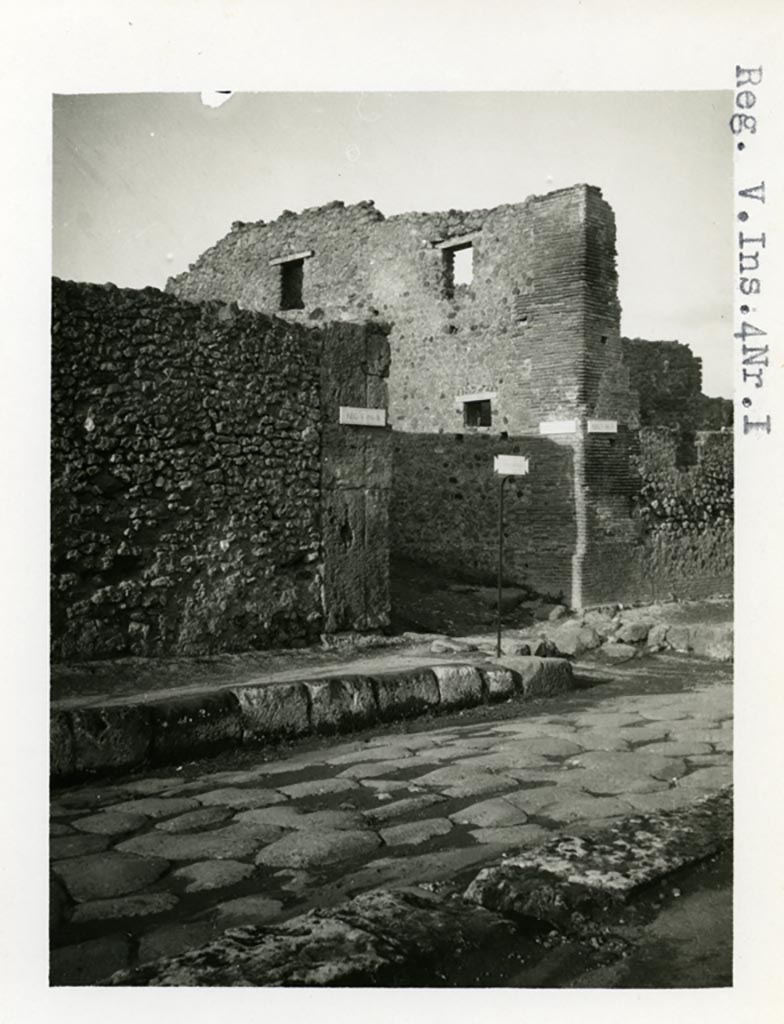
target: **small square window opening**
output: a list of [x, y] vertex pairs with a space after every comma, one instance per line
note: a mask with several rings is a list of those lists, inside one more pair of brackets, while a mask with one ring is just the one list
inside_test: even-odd
[[304, 309], [303, 293], [304, 259], [288, 260], [280, 264], [281, 279], [280, 306], [282, 310]]
[[491, 399], [483, 399], [481, 400], [464, 402], [464, 425], [474, 427], [488, 427], [492, 425]]

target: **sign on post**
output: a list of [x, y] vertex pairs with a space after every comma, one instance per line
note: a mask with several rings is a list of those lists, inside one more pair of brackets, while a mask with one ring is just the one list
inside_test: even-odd
[[366, 426], [381, 427], [386, 427], [386, 409], [357, 407], [345, 407], [341, 406], [339, 409], [339, 423], [342, 424]]
[[496, 649], [497, 657], [501, 658], [502, 648], [502, 609], [504, 518], [504, 484], [508, 478], [516, 476], [526, 476], [529, 472], [529, 459], [525, 456], [500, 454], [494, 456], [494, 471], [499, 477], [498, 522], [498, 567], [497, 590], [497, 644]]
[[524, 456], [504, 455], [494, 455], [494, 471], [498, 474], [504, 476], [519, 476], [528, 475], [529, 471], [529, 462], [528, 458]]

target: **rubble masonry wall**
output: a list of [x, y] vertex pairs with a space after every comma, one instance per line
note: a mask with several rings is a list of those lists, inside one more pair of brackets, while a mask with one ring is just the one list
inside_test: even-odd
[[[300, 644], [328, 629], [382, 626], [389, 618], [387, 516], [391, 463], [390, 432], [355, 428], [348, 438], [335, 428], [338, 404], [384, 403], [388, 350], [381, 328], [344, 324], [315, 330], [218, 304], [191, 304], [151, 288], [140, 291], [54, 281], [52, 322], [52, 651], [57, 660], [129, 655], [186, 654]], [[373, 537], [373, 564], [365, 568], [367, 537]]]

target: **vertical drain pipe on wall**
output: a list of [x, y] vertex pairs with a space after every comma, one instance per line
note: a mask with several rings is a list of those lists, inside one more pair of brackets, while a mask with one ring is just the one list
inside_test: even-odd
[[587, 507], [585, 493], [585, 423], [582, 417], [577, 420], [573, 465], [573, 478], [575, 521], [575, 549], [572, 559], [571, 609], [581, 612], [583, 605], [583, 567], [587, 544]]

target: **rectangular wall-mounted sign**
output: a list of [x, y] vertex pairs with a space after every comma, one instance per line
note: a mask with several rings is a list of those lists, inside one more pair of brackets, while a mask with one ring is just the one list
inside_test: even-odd
[[543, 435], [562, 434], [573, 434], [577, 432], [577, 420], [554, 420], [552, 421], [543, 421], [539, 423], [539, 433]]
[[502, 455], [496, 455], [494, 458], [494, 470], [498, 475], [516, 476], [528, 475], [529, 471], [529, 462], [528, 458], [524, 456]]
[[341, 406], [339, 409], [339, 424], [381, 427], [386, 427], [386, 409], [355, 407], [345, 407]]
[[587, 429], [589, 433], [617, 433], [618, 428], [618, 424], [616, 420], [587, 420]]

